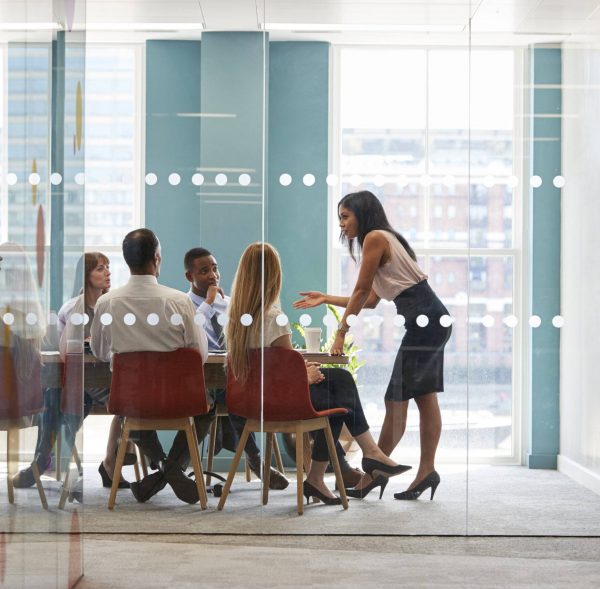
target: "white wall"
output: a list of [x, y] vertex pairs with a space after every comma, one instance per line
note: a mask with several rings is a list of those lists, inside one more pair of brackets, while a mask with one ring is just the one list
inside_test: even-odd
[[562, 196], [562, 313], [565, 320], [561, 340], [561, 436], [559, 469], [600, 493], [600, 46], [580, 46], [565, 45], [563, 53], [563, 172], [566, 182]]

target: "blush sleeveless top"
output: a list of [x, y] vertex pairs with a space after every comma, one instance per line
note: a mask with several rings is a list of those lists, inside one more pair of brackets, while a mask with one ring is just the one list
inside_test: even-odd
[[390, 244], [390, 259], [382, 266], [377, 269], [373, 282], [372, 288], [380, 298], [387, 300], [392, 301], [403, 291], [428, 278], [415, 261], [410, 256], [406, 250], [394, 234], [383, 230], [377, 230], [377, 232], [383, 234]]

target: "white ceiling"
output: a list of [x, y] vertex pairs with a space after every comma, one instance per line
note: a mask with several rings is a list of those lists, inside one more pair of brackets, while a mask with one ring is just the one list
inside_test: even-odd
[[518, 44], [543, 41], [548, 42], [579, 38], [600, 38], [600, 0], [282, 0], [0, 0], [0, 31], [21, 22], [24, 29], [40, 23], [66, 22], [69, 5], [75, 4], [75, 23], [85, 27], [89, 36], [100, 39], [126, 38], [131, 40], [146, 38], [198, 38], [204, 30], [269, 30], [272, 39], [320, 39], [338, 43], [370, 43], [387, 44], [425, 42], [462, 44], [469, 41], [469, 23], [473, 42], [491, 44], [505, 43]]

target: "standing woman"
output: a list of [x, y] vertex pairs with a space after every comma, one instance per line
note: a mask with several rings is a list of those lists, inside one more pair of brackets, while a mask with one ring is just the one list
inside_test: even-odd
[[[332, 354], [342, 354], [346, 334], [349, 330], [348, 316], [358, 314], [362, 308], [374, 308], [381, 298], [394, 302], [399, 315], [404, 315], [406, 332], [399, 348], [385, 397], [386, 412], [378, 444], [384, 453], [389, 456], [401, 439], [406, 429], [408, 401], [414, 399], [420, 412], [420, 464], [414, 480], [406, 491], [394, 495], [396, 499], [407, 500], [417, 499], [426, 489], [431, 488], [431, 500], [440, 481], [434, 462], [442, 425], [437, 393], [443, 391], [443, 370], [444, 348], [451, 334], [451, 328], [440, 325], [440, 318], [449, 313], [427, 282], [427, 277], [418, 266], [414, 252], [404, 237], [393, 229], [378, 198], [367, 190], [346, 195], [337, 205], [342, 242], [347, 243], [351, 256], [355, 259], [355, 243], [361, 256], [359, 275], [351, 297], [340, 297], [313, 291], [300, 293], [304, 298], [293, 304], [297, 308], [308, 308], [324, 304], [330, 304], [346, 308], [331, 349]], [[417, 322], [418, 316], [426, 316], [427, 322], [422, 328]], [[363, 487], [370, 481], [366, 477], [359, 486]], [[423, 325], [426, 319], [420, 319], [419, 323]]]

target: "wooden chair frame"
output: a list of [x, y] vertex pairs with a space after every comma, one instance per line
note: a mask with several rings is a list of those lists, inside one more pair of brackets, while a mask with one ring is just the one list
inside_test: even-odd
[[[210, 473], [213, 472], [213, 467], [218, 423], [218, 419], [228, 416], [227, 405], [218, 403], [216, 406], [215, 418], [211, 424], [209, 432], [209, 442], [207, 454], [207, 464], [206, 485], [209, 486], [212, 478]], [[285, 474], [285, 472], [277, 438], [275, 436], [274, 441], [274, 447], [275, 459], [277, 468], [281, 473]], [[247, 483], [251, 481], [251, 471], [247, 460], [245, 460], [245, 475]]]
[[[18, 463], [19, 433], [22, 427], [12, 426], [9, 424], [7, 428], [3, 428], [7, 433], [7, 491], [9, 503], [14, 505], [15, 501], [14, 494], [14, 488], [13, 479], [18, 470]], [[32, 471], [39, 496], [43, 508], [47, 510], [48, 506], [47, 501], [41, 481], [39, 469], [35, 460], [33, 460], [31, 465]]]
[[[248, 437], [251, 432], [265, 432], [267, 436], [265, 456], [265, 463], [270, 464], [276, 433], [295, 433], [298, 441], [303, 440], [303, 434], [313, 431], [324, 430], [331, 461], [333, 466], [337, 485], [339, 489], [343, 508], [348, 510], [348, 501], [345, 491], [342, 476], [328, 417], [319, 417], [312, 419], [289, 421], [263, 421], [248, 419], [231, 466], [218, 506], [218, 511], [223, 509]], [[304, 443], [296, 443], [297, 515], [303, 515], [304, 509], [303, 480]], [[265, 468], [265, 474], [262, 484], [262, 504], [267, 505], [268, 501], [270, 470]]]
[[123, 425], [110, 494], [108, 504], [110, 511], [114, 508], [127, 444], [131, 431], [142, 430], [183, 430], [186, 434], [191, 460], [195, 475], [201, 509], [206, 511], [208, 502], [206, 490], [199, 451], [199, 446], [193, 417], [188, 417], [172, 419], [145, 419], [124, 417]]

